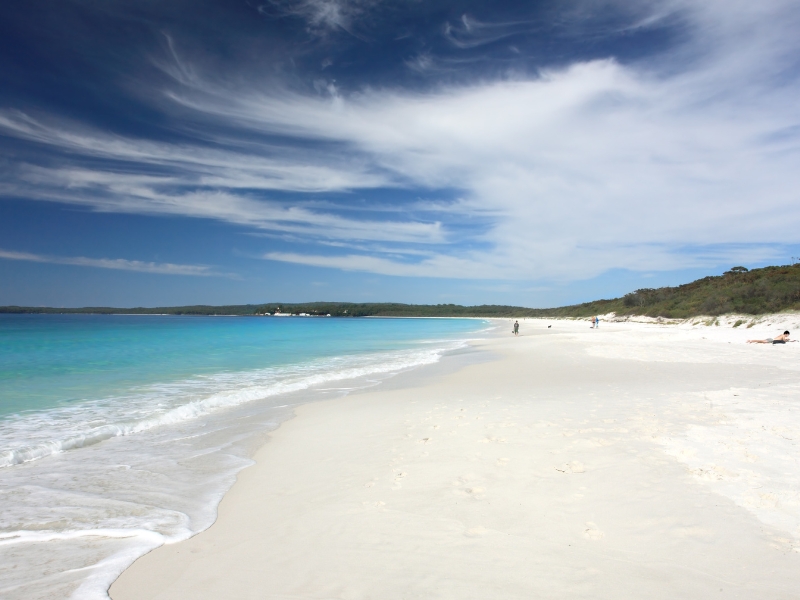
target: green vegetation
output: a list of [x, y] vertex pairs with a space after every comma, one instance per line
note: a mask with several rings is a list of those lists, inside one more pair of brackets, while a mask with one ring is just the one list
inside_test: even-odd
[[[710, 276], [681, 286], [652, 289], [639, 289], [620, 298], [596, 301], [558, 308], [536, 309], [498, 305], [462, 306], [453, 304], [415, 305], [392, 303], [350, 303], [328, 302], [218, 306], [194, 306], [120, 309], [104, 307], [92, 307], [71, 309], [38, 307], [0, 306], [0, 313], [85, 314], [143, 314], [251, 316], [275, 313], [279, 308], [282, 313], [343, 317], [380, 316], [395, 317], [586, 317], [597, 314], [638, 315], [672, 318], [688, 318], [702, 315], [713, 317], [727, 313], [749, 314], [754, 315], [800, 309], [800, 264], [749, 270], [743, 267], [735, 267], [721, 276]], [[719, 324], [718, 320], [711, 318], [707, 324]]]
[[603, 300], [550, 310], [560, 316], [588, 316], [613, 312], [619, 315], [641, 315], [670, 318], [688, 318], [702, 315], [715, 316], [732, 313], [757, 315], [792, 310], [800, 310], [800, 264], [775, 266], [749, 270], [743, 267], [735, 267], [720, 276], [710, 276], [681, 286], [652, 289], [646, 288], [627, 294], [622, 298]]

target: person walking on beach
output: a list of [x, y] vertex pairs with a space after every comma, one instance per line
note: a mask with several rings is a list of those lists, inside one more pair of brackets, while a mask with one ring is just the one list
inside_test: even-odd
[[774, 338], [759, 339], [747, 340], [747, 343], [774, 344], [784, 344], [793, 341], [789, 339], [790, 333], [787, 329], [783, 334], [779, 335]]
[[595, 316], [594, 319], [595, 328], [599, 328], [599, 316]]
[[513, 331], [512, 331], [515, 336], [517, 336], [519, 331], [519, 325], [518, 321], [515, 320], [513, 327]]

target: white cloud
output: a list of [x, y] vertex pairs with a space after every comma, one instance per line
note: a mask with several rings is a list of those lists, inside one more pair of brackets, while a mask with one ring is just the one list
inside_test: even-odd
[[358, 255], [314, 255], [280, 252], [269, 252], [262, 257], [268, 260], [351, 271], [359, 271], [394, 276], [441, 277], [472, 279], [482, 279], [497, 278], [506, 279], [514, 277], [512, 269], [495, 270], [483, 263], [461, 258], [439, 255], [414, 263], [406, 263], [376, 256]]
[[11, 251], [0, 249], [0, 259], [79, 266], [170, 275], [209, 276], [216, 276], [220, 275], [207, 266], [149, 262], [123, 259], [119, 259], [76, 257], [65, 257], [51, 256], [22, 252]]
[[[68, 169], [53, 170], [30, 167], [20, 174], [20, 179], [35, 184], [26, 192], [29, 198], [92, 206], [99, 211], [187, 216], [213, 219], [269, 231], [294, 234], [324, 240], [335, 239], [425, 243], [440, 243], [444, 241], [444, 232], [440, 222], [432, 222], [359, 220], [321, 211], [238, 195], [229, 190], [209, 190], [185, 192], [158, 189], [173, 183], [169, 178], [115, 173], [106, 173], [81, 169]], [[14, 185], [0, 184], [0, 192], [9, 194], [18, 190]]]
[[[531, 78], [485, 82], [418, 93], [386, 89], [344, 94], [332, 87], [329, 96], [305, 96], [283, 90], [217, 86], [194, 71], [166, 96], [186, 111], [242, 135], [237, 143], [218, 139], [217, 150], [144, 142], [43, 124], [22, 115], [0, 114], [0, 127], [17, 136], [103, 158], [171, 166], [170, 177], [105, 175], [83, 170], [28, 170], [16, 184], [41, 189], [41, 197], [89, 204], [99, 209], [198, 216], [314, 239], [369, 242], [363, 254], [269, 253], [266, 258], [310, 265], [409, 276], [578, 279], [614, 268], [653, 271], [776, 258], [783, 245], [800, 243], [800, 213], [797, 209], [800, 186], [800, 37], [800, 6], [787, 0], [690, 3], [672, 0], [636, 12], [635, 27], [649, 27], [669, 14], [681, 25], [684, 42], [654, 59], [624, 65], [612, 59], [581, 62]], [[460, 190], [458, 202], [436, 204], [442, 222], [346, 218], [330, 210], [255, 200], [242, 189], [326, 192], [377, 187], [418, 187]], [[380, 241], [428, 246], [421, 261], [381, 255]], [[322, 23], [337, 24], [338, 3], [310, 2], [302, 5]], [[282, 150], [261, 140], [275, 134], [301, 140], [314, 151]], [[471, 219], [484, 225], [465, 244], [454, 223]], [[182, 192], [179, 185], [212, 186], [216, 191]]]
[[[361, 159], [320, 153], [313, 150], [277, 146], [258, 140], [211, 138], [207, 140], [214, 147], [153, 142], [117, 136], [81, 127], [71, 123], [46, 123], [20, 111], [0, 110], [0, 130], [8, 135], [39, 143], [63, 151], [89, 158], [138, 164], [151, 169], [170, 170], [170, 177], [151, 177], [149, 184], [214, 186], [233, 189], [278, 190], [300, 192], [338, 191], [380, 186], [393, 183], [386, 174], [377, 173]], [[120, 173], [104, 171], [93, 172], [86, 169], [72, 170], [70, 184], [93, 183], [116, 180]], [[38, 173], [44, 176], [45, 171], [39, 168]]]
[[[325, 255], [282, 252], [268, 252], [261, 257], [267, 260], [349, 271], [369, 272], [383, 275], [437, 278], [511, 280], [528, 278], [529, 274], [521, 269], [519, 260], [489, 262], [483, 254], [471, 252], [459, 257], [431, 253], [419, 260], [420, 254], [413, 251], [403, 252], [388, 252], [384, 249], [369, 248], [370, 254]], [[628, 268], [638, 271], [645, 271], [651, 265], [655, 263], [665, 270], [696, 268], [728, 262], [738, 263], [773, 261], [785, 258], [780, 248], [770, 245], [740, 245], [731, 247], [710, 246], [694, 248], [681, 254], [666, 246], [649, 248], [644, 253], [639, 246], [628, 248], [634, 258], [628, 264]], [[589, 271], [580, 269], [576, 271], [561, 271], [548, 273], [549, 278], [567, 281]], [[617, 257], [606, 249], [597, 249], [595, 259], [601, 264]], [[624, 248], [615, 248], [614, 252], [624, 251]], [[385, 256], [376, 256], [380, 252]]]
[[[800, 213], [796, 210], [800, 180], [800, 134], [791, 128], [800, 122], [797, 76], [775, 84], [770, 73], [780, 73], [787, 49], [763, 38], [765, 33], [791, 43], [775, 9], [774, 20], [764, 23], [769, 14], [750, 12], [746, 20], [735, 20], [720, 32], [705, 11], [695, 17], [696, 35], [715, 36], [714, 44], [704, 38], [700, 44], [714, 46], [687, 69], [665, 75], [608, 60], [583, 63], [530, 80], [497, 82], [424, 94], [376, 91], [330, 100], [251, 95], [223, 110], [212, 100], [186, 102], [194, 108], [262, 130], [346, 142], [398, 177], [428, 187], [456, 187], [467, 191], [456, 210], [492, 218], [494, 225], [480, 240], [494, 248], [481, 257], [469, 256], [491, 270], [515, 264], [514, 272], [523, 277], [552, 276], [584, 277], [610, 268], [671, 269], [726, 259], [719, 249], [729, 245], [800, 243]], [[715, 247], [715, 256], [682, 252], [686, 246]], [[401, 263], [396, 271], [411, 273], [415, 268]], [[421, 275], [430, 271], [422, 262], [415, 272]], [[388, 272], [385, 264], [376, 262], [375, 271]], [[748, 38], [746, 52], [734, 48]], [[457, 272], [442, 271], [439, 275], [458, 276]]]

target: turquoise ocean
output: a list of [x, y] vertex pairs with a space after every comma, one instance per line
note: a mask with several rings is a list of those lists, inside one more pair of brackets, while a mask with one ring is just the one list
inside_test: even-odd
[[330, 398], [373, 385], [399, 372], [434, 363], [488, 328], [486, 321], [462, 319], [352, 319], [285, 317], [220, 317], [69, 315], [0, 315], [0, 515], [0, 598], [107, 598], [106, 590], [115, 577], [136, 558], [158, 545], [183, 540], [213, 523], [219, 501], [233, 483], [237, 472], [251, 463], [250, 455], [298, 404]]

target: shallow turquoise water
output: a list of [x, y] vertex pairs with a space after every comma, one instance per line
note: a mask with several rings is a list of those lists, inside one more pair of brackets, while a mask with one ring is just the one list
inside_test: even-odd
[[298, 364], [321, 358], [367, 354], [414, 347], [424, 340], [451, 339], [479, 329], [480, 323], [473, 320], [412, 319], [260, 318], [188, 317], [180, 316], [33, 315], [0, 315], [0, 417], [23, 411], [48, 409], [66, 404], [124, 394], [143, 386], [182, 380], [192, 377]]
[[0, 594], [9, 599], [32, 600], [74, 597], [83, 600], [107, 600], [107, 586], [135, 559], [161, 543], [183, 539], [213, 524], [217, 505], [241, 469], [250, 464], [250, 452], [301, 403], [328, 399], [373, 384], [404, 370], [437, 362], [447, 351], [460, 347], [487, 324], [479, 320], [183, 317], [161, 316], [0, 315], [0, 506], [4, 506], [0, 526]]

